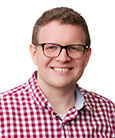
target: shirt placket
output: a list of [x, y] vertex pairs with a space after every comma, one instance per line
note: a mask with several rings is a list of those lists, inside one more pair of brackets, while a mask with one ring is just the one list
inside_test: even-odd
[[71, 136], [71, 131], [70, 133], [71, 128], [69, 128], [73, 126], [69, 125], [70, 124], [72, 120], [76, 118], [78, 114], [78, 112], [75, 107], [74, 105], [72, 108], [71, 107], [68, 113], [67, 113], [64, 119], [61, 124], [61, 128], [63, 131], [63, 138], [70, 138]]
[[75, 107], [74, 105], [71, 109], [70, 107], [70, 109], [66, 115], [63, 121], [58, 114], [54, 112], [52, 107], [51, 107], [50, 103], [47, 103], [47, 107], [48, 109], [51, 114], [56, 116], [57, 119], [58, 117], [57, 121], [59, 121], [60, 125], [61, 126], [57, 126], [59, 131], [61, 132], [58, 132], [58, 136], [60, 136], [62, 138], [70, 138], [71, 132], [70, 131], [71, 129], [69, 124], [75, 117], [76, 119], [77, 114], [78, 116], [78, 112]]

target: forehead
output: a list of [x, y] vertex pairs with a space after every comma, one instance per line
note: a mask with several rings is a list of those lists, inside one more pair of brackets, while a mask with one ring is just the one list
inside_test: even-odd
[[85, 34], [81, 26], [74, 25], [68, 24], [61, 24], [61, 23], [57, 21], [53, 21], [44, 26], [40, 28], [37, 38], [38, 36], [39, 40], [39, 41], [44, 42], [64, 42], [62, 41], [69, 43], [67, 42], [71, 43], [75, 43], [77, 41], [82, 41], [82, 43], [85, 43]]

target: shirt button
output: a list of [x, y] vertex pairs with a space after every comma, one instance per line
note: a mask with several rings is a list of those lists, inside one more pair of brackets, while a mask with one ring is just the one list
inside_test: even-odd
[[64, 126], [64, 124], [62, 124], [61, 127], [62, 129]]

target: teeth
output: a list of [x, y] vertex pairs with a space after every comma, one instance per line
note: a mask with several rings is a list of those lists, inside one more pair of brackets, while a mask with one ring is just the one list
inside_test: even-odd
[[70, 69], [68, 68], [53, 68], [54, 70], [59, 71], [68, 71]]

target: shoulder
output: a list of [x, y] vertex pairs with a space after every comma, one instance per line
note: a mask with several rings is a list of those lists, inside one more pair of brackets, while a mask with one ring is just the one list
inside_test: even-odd
[[10, 103], [9, 104], [15, 103], [13, 104], [18, 103], [28, 102], [27, 103], [29, 102], [31, 98], [31, 94], [30, 93], [32, 92], [32, 88], [37, 86], [34, 85], [36, 84], [35, 71], [32, 75], [31, 79], [30, 77], [29, 80], [25, 83], [23, 84], [13, 88], [14, 89], [11, 89], [5, 92], [1, 92], [0, 95], [0, 105], [6, 106], [5, 105], [4, 103], [8, 104], [6, 103]]
[[84, 109], [89, 112], [86, 113], [89, 113], [94, 120], [100, 124], [98, 125], [103, 125], [101, 126], [105, 128], [104, 129], [106, 128], [107, 130], [108, 128], [109, 132], [111, 127], [111, 133], [115, 133], [115, 104], [110, 100], [96, 93], [89, 91], [85, 90], [87, 89], [80, 88], [80, 90], [83, 96], [84, 100]]
[[86, 103], [90, 103], [92, 106], [96, 106], [97, 107], [98, 106], [99, 108], [99, 106], [103, 108], [106, 108], [114, 110], [114, 115], [115, 113], [115, 105], [112, 101], [108, 99], [103, 96], [91, 91], [87, 91], [87, 90], [80, 87], [80, 91], [82, 92], [84, 99]]
[[0, 105], [2, 101], [3, 102], [9, 101], [13, 99], [15, 99], [21, 96], [27, 91], [28, 91], [27, 86], [27, 84], [25, 83], [23, 84], [18, 86], [13, 88], [14, 89], [11, 89], [5, 92], [1, 92], [0, 95]]

